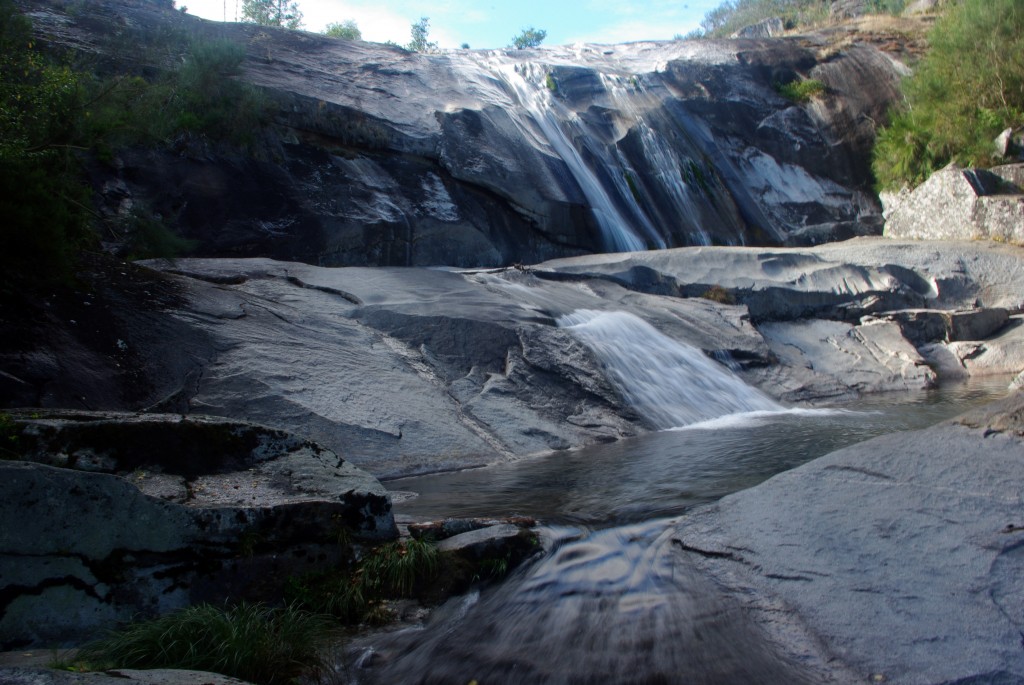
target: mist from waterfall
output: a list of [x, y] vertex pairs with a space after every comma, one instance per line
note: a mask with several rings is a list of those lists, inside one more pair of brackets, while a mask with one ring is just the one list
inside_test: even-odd
[[676, 428], [740, 413], [785, 411], [784, 407], [744, 382], [724, 366], [710, 359], [698, 348], [665, 336], [641, 318], [623, 311], [578, 310], [557, 319], [558, 325], [567, 329], [594, 352], [603, 365], [609, 379], [617, 388], [627, 402], [655, 427], [661, 429]]

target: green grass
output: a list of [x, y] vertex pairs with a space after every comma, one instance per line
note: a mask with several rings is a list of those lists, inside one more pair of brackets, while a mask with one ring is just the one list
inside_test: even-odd
[[362, 563], [362, 572], [365, 586], [372, 590], [387, 595], [406, 597], [411, 596], [420, 585], [433, 579], [437, 572], [438, 564], [438, 552], [431, 543], [414, 539], [385, 544], [377, 549]]
[[737, 303], [732, 293], [723, 287], [718, 285], [713, 285], [701, 295], [702, 298], [722, 304], [732, 305]]
[[775, 86], [777, 92], [784, 97], [796, 103], [806, 103], [826, 92], [826, 87], [821, 81], [814, 79], [806, 79], [804, 80], [795, 80], [784, 84], [780, 83]]
[[292, 682], [301, 675], [320, 672], [327, 666], [321, 652], [332, 635], [332, 623], [327, 617], [293, 607], [275, 608], [262, 604], [242, 603], [232, 607], [219, 607], [208, 604], [192, 606], [152, 620], [133, 623], [101, 639], [85, 645], [75, 659], [93, 669], [126, 668], [170, 668], [207, 671], [235, 677], [262, 685], [281, 685]]

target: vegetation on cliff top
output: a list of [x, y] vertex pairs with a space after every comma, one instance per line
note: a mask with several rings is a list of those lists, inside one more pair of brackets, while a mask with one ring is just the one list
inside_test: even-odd
[[929, 35], [929, 50], [904, 85], [905, 100], [892, 116], [891, 123], [880, 132], [874, 154], [873, 167], [879, 186], [884, 189], [895, 189], [905, 185], [914, 186], [926, 180], [930, 174], [954, 161], [964, 166], [988, 167], [995, 163], [993, 139], [1004, 129], [1024, 125], [1024, 0], [964, 0], [949, 9], [936, 23]]
[[[771, 18], [781, 18], [789, 29], [820, 24], [830, 18], [832, 0], [727, 0], [705, 15], [698, 30], [691, 34], [690, 38], [725, 38], [743, 28]], [[907, 0], [869, 0], [868, 5], [869, 12], [880, 14], [896, 14], [902, 11]]]
[[0, 213], [5, 217], [0, 227], [0, 295], [35, 286], [49, 287], [70, 280], [76, 254], [97, 244], [101, 237], [121, 243], [129, 257], [167, 256], [188, 246], [141, 207], [116, 218], [101, 217], [93, 210], [92, 193], [85, 180], [84, 165], [89, 159], [108, 164], [120, 147], [135, 145], [170, 145], [178, 135], [198, 135], [243, 146], [266, 120], [266, 107], [259, 91], [234, 79], [244, 55], [244, 47], [223, 41], [180, 40], [188, 46], [177, 70], [147, 79], [128, 73], [100, 77], [88, 70], [76, 69], [71, 59], [46, 53], [35, 43], [30, 22], [9, 0], [0, 0]]

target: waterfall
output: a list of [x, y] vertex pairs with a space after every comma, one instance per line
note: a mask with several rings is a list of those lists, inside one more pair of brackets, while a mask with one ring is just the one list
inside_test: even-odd
[[[647, 248], [646, 242], [633, 231], [631, 222], [621, 213], [613, 199], [592, 169], [588, 166], [560, 123], [566, 121], [582, 126], [577, 117], [567, 112], [555, 113], [555, 105], [546, 86], [532, 83], [526, 76], [530, 75], [538, 79], [542, 73], [546, 81], [546, 73], [536, 65], [529, 64], [517, 65], [493, 65], [495, 72], [515, 93], [521, 105], [528, 110], [545, 136], [549, 145], [564, 162], [583, 193], [595, 217], [607, 246], [614, 251], [641, 251]], [[647, 232], [659, 248], [665, 247], [653, 226], [647, 225]]]
[[639, 317], [625, 312], [603, 312], [591, 310], [578, 310], [558, 318], [558, 325], [567, 329], [592, 350], [604, 366], [609, 379], [631, 405], [657, 428], [664, 429], [688, 425], [737, 413], [785, 410], [781, 405], [745, 383], [726, 368], [705, 356], [698, 348], [667, 337]]

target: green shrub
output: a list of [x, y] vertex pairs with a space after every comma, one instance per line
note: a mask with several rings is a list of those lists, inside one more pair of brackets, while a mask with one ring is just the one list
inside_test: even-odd
[[0, 459], [16, 459], [19, 455], [19, 432], [18, 427], [11, 415], [5, 412], [0, 412]]
[[736, 303], [735, 298], [731, 292], [719, 285], [713, 285], [701, 295], [702, 298], [722, 304], [727, 304], [731, 305]]
[[354, 20], [345, 20], [347, 21], [330, 23], [325, 27], [324, 34], [331, 37], [347, 40], [361, 40], [362, 36], [361, 32]]
[[82, 182], [78, 159], [78, 116], [83, 98], [83, 90], [78, 75], [66, 66], [51, 63], [35, 46], [29, 21], [19, 13], [10, 0], [0, 0], [0, 217], [0, 294], [5, 295], [17, 290], [35, 286], [46, 287], [70, 280], [74, 251], [92, 241], [88, 230], [90, 194]]
[[1024, 122], [1024, 4], [1019, 0], [964, 0], [949, 9], [936, 23], [929, 35], [929, 49], [912, 76], [904, 84], [905, 102], [891, 114], [891, 123], [880, 131], [874, 151], [873, 168], [880, 189], [891, 189], [920, 183], [934, 171], [954, 161], [964, 166], [988, 167], [995, 162], [993, 140], [1000, 131]]
[[727, 0], [708, 13], [701, 22], [699, 32], [690, 36], [697, 37], [718, 38], [727, 37], [741, 29], [767, 19], [777, 17], [782, 19], [788, 27], [799, 27], [820, 23], [828, 18], [831, 3], [827, 0]]
[[804, 103], [808, 102], [813, 98], [822, 94], [826, 91], [825, 85], [821, 81], [814, 79], [806, 79], [802, 80], [795, 80], [784, 84], [780, 83], [775, 86], [776, 90], [784, 97], [796, 103]]
[[436, 574], [438, 565], [438, 552], [430, 542], [410, 539], [386, 544], [376, 549], [362, 564], [362, 572], [365, 586], [385, 595], [406, 597], [412, 595], [417, 588], [433, 579]]
[[291, 683], [302, 674], [321, 670], [326, 666], [320, 651], [333, 636], [330, 621], [325, 617], [292, 607], [272, 608], [265, 605], [243, 603], [226, 609], [203, 603], [155, 619], [131, 624], [83, 647], [76, 659], [94, 669], [125, 668], [172, 668], [215, 672], [260, 684], [273, 685]]
[[547, 33], [546, 30], [529, 27], [522, 31], [513, 38], [509, 47], [517, 49], [535, 48], [540, 46], [546, 37]]
[[431, 542], [411, 539], [384, 544], [373, 549], [357, 564], [350, 563], [331, 571], [289, 579], [285, 598], [299, 606], [325, 613], [347, 623], [371, 622], [380, 623], [391, 618], [384, 602], [389, 599], [420, 596], [437, 578], [440, 564], [438, 551]]

